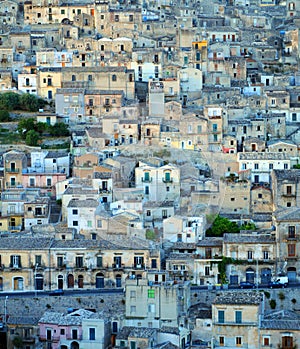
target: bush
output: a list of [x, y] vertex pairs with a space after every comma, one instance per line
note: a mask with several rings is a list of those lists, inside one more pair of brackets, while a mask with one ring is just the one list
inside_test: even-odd
[[156, 239], [156, 235], [154, 231], [149, 229], [147, 229], [146, 232], [145, 237], [146, 235], [146, 239], [151, 240], [155, 241], [154, 240]]
[[38, 144], [39, 139], [39, 135], [36, 131], [32, 130], [31, 130], [27, 132], [25, 140], [26, 145], [33, 146], [37, 146]]
[[285, 296], [283, 292], [279, 292], [278, 296], [281, 301], [283, 301], [285, 298]]
[[19, 94], [12, 92], [6, 92], [0, 94], [0, 109], [10, 111], [14, 110], [19, 108], [20, 96]]
[[6, 110], [0, 110], [0, 122], [6, 122], [11, 120], [10, 117], [10, 113]]
[[298, 301], [294, 298], [290, 301], [294, 304], [298, 303], [296, 302]]
[[270, 292], [266, 291], [264, 291], [265, 296], [268, 300], [270, 297]]
[[271, 309], [275, 309], [276, 307], [276, 300], [272, 299], [269, 301], [269, 302]]

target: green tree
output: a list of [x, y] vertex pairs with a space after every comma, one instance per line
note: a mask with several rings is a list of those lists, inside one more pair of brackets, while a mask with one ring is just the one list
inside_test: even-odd
[[0, 109], [11, 111], [19, 108], [20, 97], [19, 94], [12, 92], [6, 92], [0, 94]]
[[17, 336], [12, 340], [12, 344], [14, 345], [14, 347], [18, 348], [22, 348], [23, 346], [23, 341], [21, 337], [20, 336]]
[[234, 222], [232, 222], [226, 218], [219, 215], [215, 218], [215, 219], [212, 225], [206, 232], [206, 236], [213, 236], [220, 237], [224, 235], [224, 233], [238, 233], [240, 229], [238, 225]]
[[35, 96], [31, 94], [27, 93], [20, 95], [20, 107], [22, 110], [31, 111], [36, 111], [39, 109], [38, 106], [38, 98]]
[[8, 111], [6, 110], [0, 110], [0, 122], [5, 122], [10, 121], [10, 115]]
[[33, 130], [29, 130], [26, 135], [25, 142], [26, 144], [30, 146], [34, 146], [38, 145], [39, 138], [39, 134], [35, 131]]
[[56, 137], [65, 136], [69, 136], [69, 134], [68, 125], [67, 125], [63, 123], [57, 123], [53, 126], [48, 126], [49, 133], [53, 136], [58, 136]]
[[22, 119], [18, 124], [17, 129], [19, 133], [23, 139], [26, 139], [27, 132], [35, 129], [35, 121], [33, 118], [29, 118], [27, 119]]
[[47, 128], [47, 124], [42, 122], [37, 122], [39, 123], [36, 123], [34, 127], [35, 128], [35, 132], [36, 131], [40, 134], [42, 134]]
[[146, 235], [146, 239], [150, 240], [154, 240], [152, 241], [156, 240], [156, 236], [155, 231], [151, 230], [152, 229], [147, 229], [146, 232], [145, 237]]
[[250, 222], [247, 223], [240, 226], [240, 230], [256, 230], [256, 227], [254, 223]]

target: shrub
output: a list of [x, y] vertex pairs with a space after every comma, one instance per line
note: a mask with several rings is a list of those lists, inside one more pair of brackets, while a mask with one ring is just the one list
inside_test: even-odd
[[270, 292], [266, 291], [264, 291], [265, 296], [268, 300], [270, 297]]
[[281, 301], [283, 301], [285, 298], [285, 296], [283, 292], [279, 292], [278, 296]]
[[5, 122], [10, 121], [10, 115], [8, 111], [6, 110], [0, 110], [0, 122]]
[[272, 299], [269, 301], [269, 302], [271, 309], [275, 309], [276, 307], [276, 300]]

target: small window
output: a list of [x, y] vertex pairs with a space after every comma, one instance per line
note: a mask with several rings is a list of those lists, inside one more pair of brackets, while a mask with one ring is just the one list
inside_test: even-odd
[[153, 289], [149, 289], [148, 292], [148, 298], [155, 298], [155, 290]]
[[117, 77], [114, 73], [112, 76], [112, 81], [117, 81]]

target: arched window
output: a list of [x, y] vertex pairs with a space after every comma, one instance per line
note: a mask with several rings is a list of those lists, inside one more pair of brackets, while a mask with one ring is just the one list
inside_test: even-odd
[[117, 81], [117, 77], [114, 73], [112, 76], [112, 81]]

